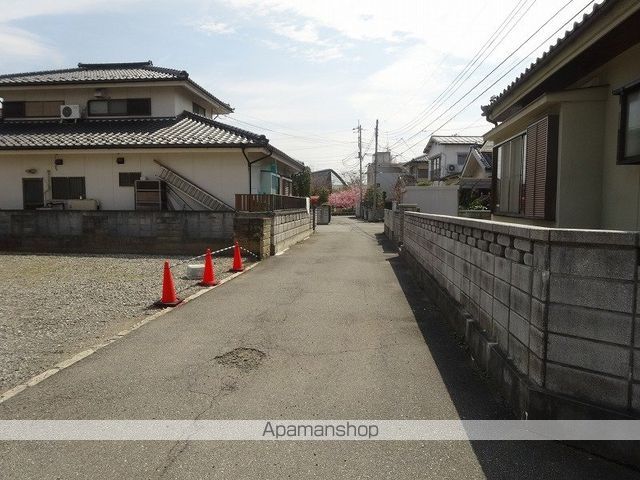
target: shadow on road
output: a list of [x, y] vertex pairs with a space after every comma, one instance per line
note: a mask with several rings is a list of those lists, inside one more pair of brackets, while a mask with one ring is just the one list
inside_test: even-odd
[[[414, 315], [425, 342], [435, 362], [454, 405], [461, 419], [514, 419], [498, 397], [492, 394], [481, 372], [474, 368], [463, 344], [456, 337], [443, 316], [420, 288], [399, 255], [388, 259]], [[472, 448], [487, 478], [492, 479], [514, 478], [523, 479], [562, 478], [566, 479], [575, 478], [640, 478], [639, 473], [557, 442], [509, 441], [470, 441]], [[376, 239], [385, 253], [397, 251], [384, 234], [377, 234]]]

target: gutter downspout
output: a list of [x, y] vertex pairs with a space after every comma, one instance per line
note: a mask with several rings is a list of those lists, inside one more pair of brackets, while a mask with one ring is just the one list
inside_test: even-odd
[[251, 194], [252, 190], [252, 181], [251, 168], [252, 164], [261, 161], [270, 157], [273, 155], [273, 151], [269, 149], [269, 153], [255, 160], [251, 161], [249, 159], [247, 155], [245, 149], [248, 147], [242, 147], [241, 149], [244, 156], [247, 162], [249, 178], [249, 192], [247, 193]]

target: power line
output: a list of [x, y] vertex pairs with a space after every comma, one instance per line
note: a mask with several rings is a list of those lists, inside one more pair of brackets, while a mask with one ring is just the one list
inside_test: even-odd
[[[390, 130], [389, 133], [400, 132], [412, 128], [429, 115], [460, 88], [468, 76], [460, 84], [460, 80], [484, 54], [489, 47], [502, 35], [503, 28], [511, 22], [524, 6], [528, 0], [520, 0], [503, 21], [491, 35], [465, 67], [443, 91], [424, 109], [413, 119], [396, 129]], [[525, 13], [529, 10], [536, 0], [533, 1]], [[521, 20], [522, 16], [514, 24], [511, 29]], [[486, 56], [478, 66], [478, 67], [486, 60]], [[511, 30], [504, 35], [506, 37]], [[446, 96], [449, 91], [450, 95]], [[457, 84], [458, 88], [454, 88]]]
[[344, 128], [337, 130], [318, 132], [314, 133], [296, 129], [290, 128], [283, 124], [263, 119], [242, 113], [241, 115], [234, 111], [233, 116], [245, 117], [261, 123], [269, 124], [274, 125], [278, 127], [282, 127], [282, 129], [287, 130], [294, 132], [300, 133], [306, 136], [314, 136], [327, 135], [337, 133], [347, 133], [348, 129]]
[[325, 138], [321, 137], [308, 137], [286, 133], [248, 122], [233, 117], [229, 117], [234, 121], [257, 128], [275, 133], [281, 135], [297, 139], [301, 141], [312, 142], [319, 142], [327, 144], [332, 143], [350, 144], [353, 142], [342, 140]]
[[[536, 35], [558, 15], [562, 11], [576, 0], [570, 0], [558, 10], [540, 27], [506, 57], [495, 67], [471, 88], [466, 93], [426, 126], [416, 133], [408, 137], [406, 140], [411, 140], [425, 131], [465, 98], [468, 96], [480, 85], [506, 62], [510, 58], [514, 55]], [[571, 18], [568, 23], [576, 16], [574, 14]], [[549, 40], [547, 39], [541, 43], [543, 44]], [[558, 31], [566, 25], [565, 23]], [[534, 51], [541, 46], [540, 44]], [[584, 6], [581, 11], [585, 8]], [[555, 35], [556, 31], [552, 36]], [[590, 4], [592, 0], [588, 3]]]
[[[431, 134], [438, 131], [452, 120], [463, 111], [470, 106], [514, 69], [525, 61], [552, 38], [585, 10], [593, 2], [591, 0], [566, 22], [539, 44], [527, 55], [521, 60], [511, 67], [490, 85], [451, 117], [437, 128], [431, 131]], [[497, 67], [488, 75], [485, 79], [492, 73], [526, 43], [545, 26], [562, 10], [575, 0], [571, 0], [566, 4], [548, 20], [530, 37], [513, 52]], [[474, 90], [478, 84], [475, 86], [456, 102], [420, 132], [418, 134], [422, 132], [436, 121], [443, 117], [446, 113]], [[422, 140], [412, 145], [414, 146], [422, 142]]]

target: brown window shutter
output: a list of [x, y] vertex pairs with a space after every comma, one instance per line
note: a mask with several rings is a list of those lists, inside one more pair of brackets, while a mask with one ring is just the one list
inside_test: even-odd
[[557, 177], [557, 151], [558, 121], [557, 116], [548, 116], [528, 127], [527, 132], [527, 140], [525, 186], [525, 216], [538, 219], [551, 220], [555, 219], [555, 206]]
[[530, 126], [527, 130], [526, 155], [526, 166], [524, 187], [525, 191], [525, 196], [524, 214], [528, 217], [535, 217], [535, 193], [536, 173], [537, 139], [538, 123]]

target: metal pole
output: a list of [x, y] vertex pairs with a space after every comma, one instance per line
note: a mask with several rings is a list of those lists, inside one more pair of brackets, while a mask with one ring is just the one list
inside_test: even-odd
[[374, 170], [373, 201], [373, 205], [374, 217], [377, 210], [377, 169], [378, 137], [378, 119], [376, 119], [375, 134], [375, 138], [374, 161]]
[[362, 145], [361, 138], [362, 128], [358, 120], [358, 144], [359, 152], [358, 156], [359, 160], [359, 211], [362, 215], [361, 209], [362, 211], [363, 195], [363, 187], [362, 156]]

